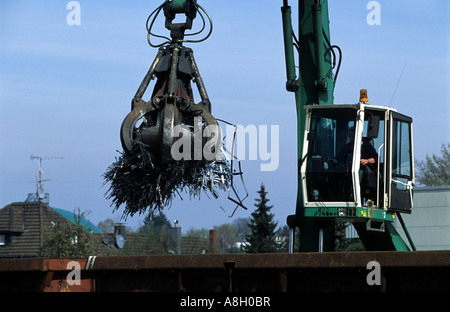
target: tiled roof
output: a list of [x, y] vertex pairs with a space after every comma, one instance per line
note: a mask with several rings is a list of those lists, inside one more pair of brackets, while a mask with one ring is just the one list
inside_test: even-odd
[[[102, 233], [104, 232], [95, 225], [85, 218], [81, 218], [81, 223], [86, 231], [88, 231], [94, 233]], [[72, 222], [75, 222], [74, 217], [74, 213], [69, 211], [58, 208], [52, 207], [51, 208], [67, 219]]]
[[[4, 235], [4, 244], [0, 246], [0, 257], [38, 257], [43, 256], [41, 248], [43, 237], [43, 228], [46, 226], [50, 227], [52, 224], [62, 222], [70, 222], [70, 214], [66, 211], [64, 216], [60, 213], [62, 210], [49, 207], [47, 204], [40, 202], [16, 202], [6, 206], [0, 210], [0, 235]], [[93, 233], [103, 233], [97, 227], [92, 226]], [[100, 252], [103, 247], [101, 244], [96, 244]]]
[[[163, 242], [159, 236], [151, 236], [143, 234], [133, 233], [129, 233], [126, 237], [124, 248], [118, 253], [129, 255], [142, 255], [161, 254], [172, 253], [174, 248], [170, 248], [163, 239]], [[181, 237], [180, 242], [181, 254], [197, 254], [208, 253], [209, 245], [208, 239], [197, 237]]]
[[5, 244], [0, 247], [0, 257], [37, 257], [41, 256], [41, 251], [42, 229], [41, 224], [46, 224], [50, 225], [52, 221], [55, 222], [67, 222], [67, 220], [60, 215], [46, 204], [37, 202], [20, 202], [9, 204], [0, 210], [0, 235], [5, 235]]

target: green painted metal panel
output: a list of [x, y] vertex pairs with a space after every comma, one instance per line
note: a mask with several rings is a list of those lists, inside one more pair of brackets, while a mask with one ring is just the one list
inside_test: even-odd
[[390, 235], [392, 242], [395, 248], [395, 250], [400, 251], [408, 251], [410, 250], [399, 234], [396, 230], [392, 223], [386, 223], [386, 230]]
[[[305, 105], [320, 104], [333, 104], [333, 99], [334, 83], [332, 77], [332, 69], [330, 52], [324, 53], [328, 48], [327, 44], [330, 40], [329, 22], [328, 13], [328, 1], [321, 1], [320, 11], [314, 6], [316, 1], [312, 0], [305, 0], [298, 3], [299, 11], [299, 21], [298, 38], [300, 50], [299, 61], [298, 90], [296, 94], [298, 141], [298, 162], [301, 163], [303, 147], [306, 118]], [[300, 222], [299, 227], [302, 234], [300, 236], [300, 251], [318, 251], [319, 245], [318, 240], [320, 228], [326, 229], [333, 226], [334, 220], [323, 222], [319, 225], [314, 220], [310, 220], [303, 205], [303, 197], [301, 187], [301, 182], [299, 179], [298, 184], [298, 189], [296, 214]], [[330, 231], [324, 231], [323, 242], [324, 251], [328, 250], [327, 246], [333, 247], [331, 243], [334, 237]], [[318, 78], [322, 75], [326, 80], [326, 88], [319, 87]], [[322, 29], [315, 29], [318, 27]]]
[[321, 207], [308, 207], [304, 208], [305, 213], [305, 217], [318, 218], [334, 218], [359, 219], [366, 220], [371, 219], [384, 221], [391, 222], [395, 221], [396, 217], [395, 213], [386, 211], [383, 209], [372, 207], [331, 207], [323, 206]]

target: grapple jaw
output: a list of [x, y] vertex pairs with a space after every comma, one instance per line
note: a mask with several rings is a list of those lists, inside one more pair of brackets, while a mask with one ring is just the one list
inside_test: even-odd
[[[199, 148], [197, 141], [214, 142], [213, 151], [208, 150], [209, 153], [218, 152], [221, 141], [219, 134], [220, 129], [216, 120], [211, 114], [211, 104], [194, 60], [192, 50], [174, 45], [161, 49], [133, 99], [131, 112], [125, 118], [122, 124], [120, 133], [122, 146], [125, 152], [132, 153], [134, 144], [144, 144], [148, 149], [155, 163], [167, 163], [174, 160], [174, 152], [181, 153], [174, 150], [173, 144], [181, 137], [189, 136], [193, 142], [189, 145]], [[151, 99], [147, 102], [141, 99], [150, 81], [153, 77], [157, 78]], [[193, 79], [197, 85], [198, 91], [202, 98], [198, 104], [194, 104], [191, 82]], [[189, 157], [187, 151], [181, 151], [187, 158], [199, 160], [197, 149]], [[204, 137], [206, 128], [209, 132], [210, 137]], [[210, 131], [216, 127], [218, 131]], [[201, 149], [205, 148], [202, 143]]]

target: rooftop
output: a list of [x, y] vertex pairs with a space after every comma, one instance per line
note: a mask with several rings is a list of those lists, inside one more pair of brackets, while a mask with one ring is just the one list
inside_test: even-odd
[[[86, 231], [91, 232], [96, 234], [100, 234], [104, 232], [103, 231], [87, 219], [83, 217], [81, 219], [81, 223], [85, 229]], [[53, 207], [49, 207], [73, 223], [75, 222], [74, 216], [74, 212], [72, 212], [58, 208]]]

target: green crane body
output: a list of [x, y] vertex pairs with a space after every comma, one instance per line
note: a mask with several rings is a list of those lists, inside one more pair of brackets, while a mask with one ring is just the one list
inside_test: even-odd
[[[328, 0], [298, 0], [298, 34], [296, 38], [293, 34], [291, 15], [291, 8], [286, 0], [284, 0], [282, 8], [283, 31], [285, 50], [287, 80], [286, 89], [295, 93], [295, 98], [297, 111], [298, 137], [298, 156], [299, 172], [304, 160], [305, 124], [307, 117], [305, 108], [309, 105], [333, 105], [333, 93], [335, 85], [332, 70], [331, 49], [328, 10]], [[295, 215], [288, 216], [287, 223], [291, 229], [300, 228], [300, 252], [334, 251], [334, 225], [336, 220], [340, 218], [341, 212], [348, 207], [327, 207], [325, 202], [321, 207], [306, 208], [304, 204], [305, 201], [301, 178], [299, 173], [296, 211]], [[353, 223], [366, 249], [371, 250], [394, 250], [403, 251], [410, 250], [393, 225], [395, 218], [399, 219], [412, 248], [415, 249], [414, 245], [399, 213], [376, 208], [356, 207], [351, 214], [344, 214], [346, 220], [364, 219], [364, 223], [358, 222]], [[293, 37], [297, 40], [299, 55], [298, 61], [299, 73], [296, 75]], [[372, 221], [379, 224], [383, 229], [375, 230], [367, 227]]]

